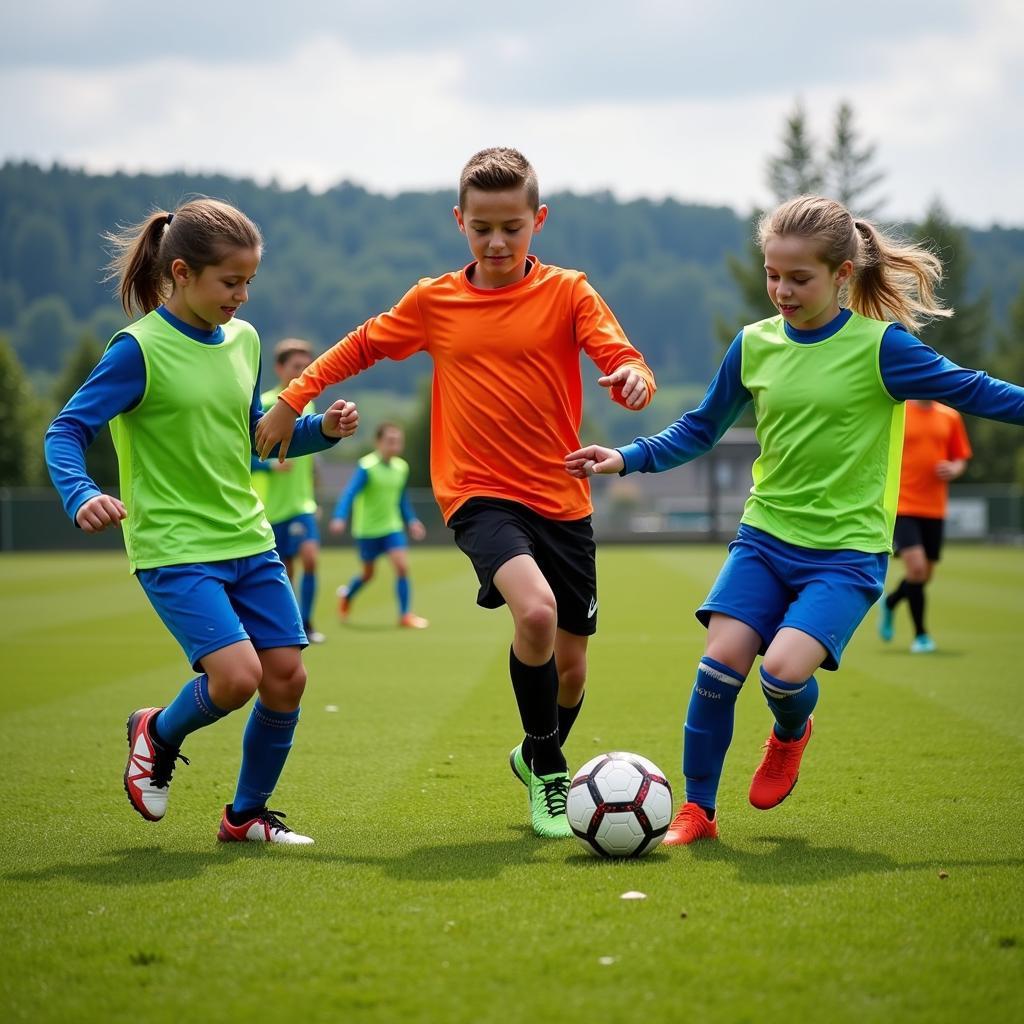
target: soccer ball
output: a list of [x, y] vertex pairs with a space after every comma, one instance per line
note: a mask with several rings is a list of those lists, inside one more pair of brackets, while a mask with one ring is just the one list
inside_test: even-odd
[[673, 802], [670, 784], [662, 771], [648, 759], [633, 753], [615, 752], [598, 755], [582, 766], [572, 780], [567, 801], [567, 816], [573, 832], [589, 851], [605, 857], [639, 857], [649, 852], [659, 844], [671, 821]]

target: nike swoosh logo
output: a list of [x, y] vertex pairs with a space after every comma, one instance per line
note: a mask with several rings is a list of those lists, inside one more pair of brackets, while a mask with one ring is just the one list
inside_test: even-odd
[[588, 618], [592, 618], [596, 612], [598, 606], [597, 603], [596, 598], [592, 598], [590, 604], [588, 612]]

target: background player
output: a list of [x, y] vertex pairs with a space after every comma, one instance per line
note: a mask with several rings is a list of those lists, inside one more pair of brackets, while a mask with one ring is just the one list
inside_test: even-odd
[[[315, 489], [315, 463], [311, 457], [298, 460], [254, 460], [254, 484], [264, 503], [268, 519], [274, 532], [276, 548], [283, 562], [290, 581], [295, 584], [295, 557], [299, 558], [303, 570], [299, 588], [299, 602], [304, 631], [310, 643], [318, 644], [324, 642], [325, 636], [313, 628], [312, 619], [317, 590], [317, 572], [320, 546]], [[282, 389], [303, 371], [313, 359], [313, 349], [309, 342], [291, 337], [278, 343], [274, 348], [275, 371], [280, 384], [260, 395], [263, 410], [272, 407]], [[315, 414], [315, 409], [311, 403], [304, 409], [304, 414]]]
[[972, 453], [963, 420], [957, 411], [936, 402], [914, 400], [907, 403], [899, 499], [894, 534], [894, 552], [903, 561], [904, 579], [880, 604], [879, 635], [887, 642], [894, 638], [893, 612], [901, 600], [906, 599], [913, 619], [915, 635], [910, 649], [912, 653], [932, 653], [937, 648], [925, 625], [925, 588], [941, 555], [949, 483], [964, 473]]
[[427, 620], [411, 612], [411, 588], [409, 577], [407, 530], [414, 541], [424, 540], [426, 529], [415, 513], [408, 495], [409, 464], [401, 457], [405, 440], [403, 429], [394, 423], [383, 423], [377, 428], [375, 450], [359, 460], [356, 471], [339, 497], [329, 528], [333, 534], [342, 535], [352, 521], [351, 533], [357, 544], [363, 570], [338, 590], [338, 611], [343, 622], [348, 619], [352, 601], [361, 588], [373, 578], [377, 557], [386, 553], [396, 573], [396, 594], [399, 611], [399, 626], [421, 630], [429, 625]]

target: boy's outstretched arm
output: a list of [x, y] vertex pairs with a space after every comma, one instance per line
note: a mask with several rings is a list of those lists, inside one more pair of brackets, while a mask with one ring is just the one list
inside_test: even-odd
[[630, 343], [611, 310], [582, 275], [573, 288], [573, 312], [576, 335], [579, 345], [603, 373], [597, 382], [608, 389], [611, 399], [631, 410], [643, 409], [650, 401], [656, 389], [654, 376], [640, 352]]
[[371, 318], [321, 355], [282, 391], [274, 407], [263, 416], [256, 429], [255, 442], [258, 455], [265, 459], [276, 444], [281, 444], [278, 459], [284, 460], [296, 419], [301, 410], [324, 390], [368, 368], [382, 358], [397, 360], [405, 359], [426, 347], [427, 337], [419, 307], [417, 286], [413, 286], [389, 312]]

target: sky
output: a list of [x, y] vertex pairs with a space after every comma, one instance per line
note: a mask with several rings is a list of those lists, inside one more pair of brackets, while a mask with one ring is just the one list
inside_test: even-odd
[[850, 102], [861, 139], [876, 146], [875, 167], [884, 173], [882, 219], [918, 219], [937, 198], [960, 223], [1024, 227], [1024, 7], [1018, 0], [854, 0], [839, 5], [809, 0], [707, 0], [525, 1], [514, 4], [399, 0], [218, 3], [183, 0], [160, 6], [109, 0], [21, 0], [0, 10], [0, 159], [55, 163], [96, 171], [211, 171], [320, 190], [346, 179], [381, 193], [453, 187], [465, 159], [485, 145], [512, 145], [524, 151], [538, 170], [542, 191], [610, 191], [623, 200], [643, 196], [729, 206], [742, 213], [771, 201], [764, 174], [767, 157], [778, 151], [785, 120], [799, 101], [822, 150], [827, 148], [838, 103]]

